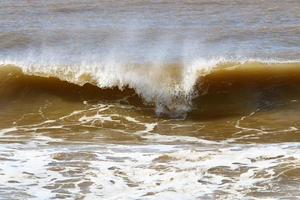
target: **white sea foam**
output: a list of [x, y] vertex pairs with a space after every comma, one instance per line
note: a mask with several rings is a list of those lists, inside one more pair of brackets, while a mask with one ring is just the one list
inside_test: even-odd
[[[299, 149], [299, 144], [283, 143], [284, 144], [260, 145], [247, 145], [227, 146], [222, 145], [217, 148], [210, 148], [203, 146], [159, 145], [111, 145], [97, 146], [91, 145], [69, 146], [68, 149], [59, 146], [41, 149], [34, 147], [21, 147], [23, 151], [16, 152], [12, 155], [5, 155], [9, 160], [0, 163], [2, 171], [0, 185], [13, 186], [16, 194], [23, 192], [34, 196], [34, 199], [54, 197], [55, 194], [64, 193], [72, 198], [84, 196], [88, 199], [99, 197], [107, 199], [194, 199], [218, 196], [222, 199], [236, 199], [245, 198], [256, 199], [249, 192], [254, 190], [258, 192], [271, 191], [281, 191], [276, 185], [285, 169], [279, 166], [286, 165], [299, 165], [300, 154]], [[2, 153], [9, 152], [13, 146], [5, 145], [0, 148]], [[78, 186], [84, 182], [90, 182], [87, 191]], [[57, 187], [62, 189], [51, 191], [42, 187]], [[86, 168], [76, 175], [77, 167]], [[297, 186], [289, 189], [297, 195]], [[69, 181], [76, 187], [66, 187]], [[92, 159], [80, 157], [75, 156], [93, 156]], [[62, 170], [48, 170], [52, 166]], [[10, 188], [4, 193], [11, 193]], [[270, 188], [264, 188], [266, 184]], [[8, 179], [12, 183], [7, 183]], [[13, 182], [19, 180], [23, 182]], [[61, 158], [57, 156], [66, 156]], [[73, 165], [70, 163], [78, 163]]]

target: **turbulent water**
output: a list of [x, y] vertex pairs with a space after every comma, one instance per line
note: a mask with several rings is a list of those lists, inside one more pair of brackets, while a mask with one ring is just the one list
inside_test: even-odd
[[300, 2], [296, 0], [277, 1], [241, 0], [138, 1], [54, 0], [0, 0], [0, 199], [189, 199], [300, 199], [300, 68]]

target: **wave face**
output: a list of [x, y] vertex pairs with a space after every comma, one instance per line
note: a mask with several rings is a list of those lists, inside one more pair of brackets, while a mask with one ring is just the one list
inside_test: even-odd
[[155, 106], [157, 115], [165, 115], [171, 117], [184, 117], [188, 112], [192, 113], [200, 109], [207, 108], [211, 109], [211, 105], [206, 105], [209, 98], [215, 95], [214, 99], [219, 98], [214, 106], [224, 106], [224, 110], [230, 110], [226, 106], [226, 99], [229, 99], [227, 104], [238, 106], [242, 104], [252, 105], [258, 107], [288, 98], [296, 98], [299, 84], [300, 70], [300, 64], [296, 62], [268, 63], [250, 61], [246, 62], [220, 62], [214, 65], [193, 65], [188, 67], [178, 64], [167, 65], [163, 66], [141, 65], [123, 65], [120, 67], [113, 67], [105, 65], [83, 66], [40, 66], [32, 65], [28, 66], [16, 65], [2, 65], [1, 70], [2, 83], [0, 88], [2, 96], [12, 96], [22, 93], [30, 88], [33, 90], [37, 90], [41, 93], [51, 93], [65, 98], [83, 100], [97, 99], [102, 100], [116, 100], [131, 96], [132, 104], [141, 105]]

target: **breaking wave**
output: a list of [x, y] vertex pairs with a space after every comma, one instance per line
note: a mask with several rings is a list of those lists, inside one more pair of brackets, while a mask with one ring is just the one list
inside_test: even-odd
[[187, 113], [192, 113], [196, 110], [215, 110], [218, 106], [218, 112], [235, 108], [244, 109], [248, 106], [262, 106], [267, 107], [283, 99], [293, 99], [299, 94], [298, 89], [300, 82], [300, 61], [288, 61], [284, 62], [272, 61], [265, 62], [257, 60], [235, 61], [219, 59], [209, 62], [197, 61], [187, 65], [182, 63], [156, 64], [116, 64], [118, 63], [69, 65], [24, 63], [13, 61], [3, 61], [0, 65], [0, 89], [1, 101], [18, 97], [25, 94], [50, 93], [68, 100], [117, 100], [123, 100], [133, 105], [154, 107], [158, 116], [185, 117]]

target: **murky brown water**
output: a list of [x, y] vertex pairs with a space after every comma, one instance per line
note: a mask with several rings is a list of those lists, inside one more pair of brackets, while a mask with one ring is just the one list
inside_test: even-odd
[[300, 106], [300, 75], [299, 47], [300, 2], [295, 0], [287, 1], [150, 1], [63, 1], [29, 1], [1, 0], [0, 5], [0, 199], [212, 199], [300, 199], [300, 124], [299, 120]]

